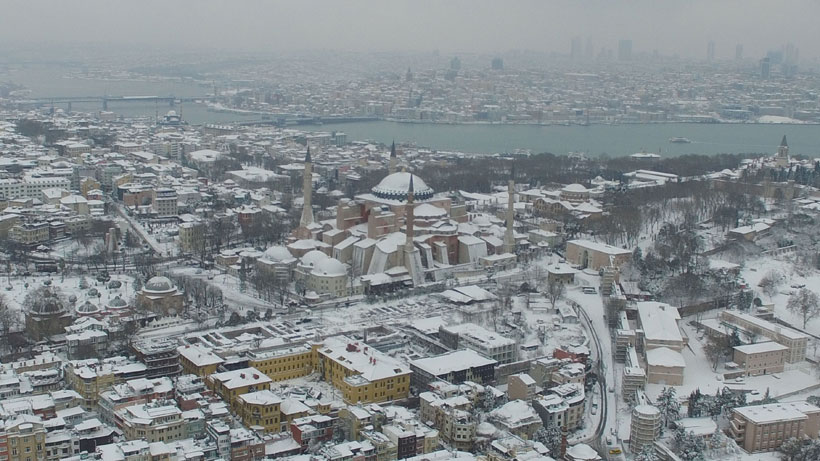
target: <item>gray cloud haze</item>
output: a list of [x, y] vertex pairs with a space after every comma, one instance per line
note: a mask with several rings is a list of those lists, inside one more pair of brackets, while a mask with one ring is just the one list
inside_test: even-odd
[[138, 1], [89, 0], [79, 1], [6, 0], [0, 3], [0, 48], [20, 43], [94, 43], [143, 45], [147, 47], [241, 50], [253, 52], [324, 49], [356, 51], [384, 51], [501, 52], [512, 49], [568, 53], [572, 36], [592, 39], [596, 52], [602, 47], [616, 49], [619, 38], [632, 38], [635, 53], [654, 51], [702, 59], [708, 40], [716, 41], [716, 58], [733, 58], [736, 44], [743, 43], [745, 56], [756, 57], [789, 41], [799, 47], [802, 58], [815, 58], [819, 53], [817, 21], [820, 16], [820, 3], [815, 0], [764, 1], [760, 0], [628, 1], [536, 1], [532, 0], [512, 1], [411, 1], [319, 0], [297, 1], [222, 0]]

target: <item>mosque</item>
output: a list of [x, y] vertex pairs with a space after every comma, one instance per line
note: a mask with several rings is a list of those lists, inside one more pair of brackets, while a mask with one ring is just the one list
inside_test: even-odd
[[[505, 228], [492, 224], [483, 214], [472, 223], [465, 204], [453, 203], [453, 199], [445, 194], [438, 194], [420, 177], [410, 172], [397, 170], [396, 149], [393, 143], [390, 155], [388, 175], [367, 193], [341, 199], [337, 206], [335, 220], [315, 222], [311, 206], [312, 184], [312, 164], [309, 148], [305, 157], [304, 184], [304, 206], [299, 226], [287, 248], [288, 253], [301, 260], [294, 267], [294, 277], [304, 281], [302, 285], [317, 293], [337, 296], [389, 289], [396, 286], [419, 285], [428, 281], [445, 279], [448, 271], [515, 264], [516, 235], [513, 230], [514, 216], [514, 183], [510, 180]], [[282, 262], [289, 259], [278, 246], [263, 263], [269, 271], [274, 269], [273, 259], [280, 261], [277, 267], [284, 267]]]

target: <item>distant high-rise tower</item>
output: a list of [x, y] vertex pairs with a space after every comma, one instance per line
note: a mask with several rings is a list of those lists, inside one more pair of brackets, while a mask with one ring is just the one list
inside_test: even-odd
[[408, 68], [406, 74], [406, 81], [412, 81], [413, 79], [413, 74], [410, 68]]
[[593, 44], [591, 38], [587, 38], [586, 42], [585, 51], [585, 58], [588, 60], [592, 60], [594, 55], [594, 49]]
[[461, 62], [459, 57], [457, 56], [456, 56], [451, 59], [450, 64], [450, 69], [456, 71], [460, 70], [461, 66]]
[[571, 41], [571, 51], [570, 55], [571, 59], [576, 60], [581, 59], [582, 53], [582, 41], [581, 37], [574, 37]]
[[499, 57], [497, 57], [492, 59], [491, 64], [491, 68], [494, 70], [503, 70], [504, 66], [503, 59]]
[[743, 44], [737, 44], [736, 47], [735, 56], [735, 60], [739, 61], [743, 59]]
[[761, 60], [760, 71], [760, 75], [762, 79], [767, 79], [770, 77], [771, 61], [769, 57], [765, 57]]
[[715, 42], [711, 40], [710, 40], [707, 45], [707, 61], [711, 62], [714, 61], [715, 55]]
[[307, 228], [314, 223], [311, 200], [312, 192], [312, 164], [309, 146], [308, 146], [305, 158], [305, 161], [303, 177], [303, 191], [304, 203], [303, 210], [300, 222], [300, 227]]
[[618, 61], [628, 61], [632, 59], [632, 40], [623, 39], [619, 41], [618, 54]]

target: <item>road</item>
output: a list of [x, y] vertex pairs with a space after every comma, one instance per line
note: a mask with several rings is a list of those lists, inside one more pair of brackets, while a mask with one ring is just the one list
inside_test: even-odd
[[[614, 375], [614, 371], [611, 339], [609, 329], [605, 321], [603, 301], [599, 294], [585, 294], [578, 288], [567, 293], [567, 299], [579, 307], [575, 308], [587, 329], [591, 333], [597, 358], [596, 369], [599, 378], [598, 384], [602, 402], [600, 409], [600, 417], [593, 436], [588, 438], [585, 442], [597, 450], [605, 458], [605, 436], [608, 429], [616, 427], [617, 407], [617, 398], [615, 393], [608, 392], [608, 388], [615, 388], [617, 384]], [[578, 278], [580, 282], [597, 288], [599, 281], [599, 277], [585, 274], [579, 274]]]

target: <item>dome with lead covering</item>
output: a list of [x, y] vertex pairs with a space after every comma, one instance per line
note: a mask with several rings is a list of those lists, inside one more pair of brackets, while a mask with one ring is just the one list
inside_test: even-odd
[[82, 304], [75, 309], [78, 315], [92, 315], [97, 314], [101, 311], [99, 307], [95, 304], [87, 300]]
[[128, 303], [119, 296], [115, 296], [107, 305], [106, 307], [109, 309], [114, 309], [112, 310], [120, 309], [124, 309], [128, 307]]
[[293, 259], [293, 257], [289, 251], [283, 246], [273, 246], [264, 251], [264, 258], [268, 259], [274, 262], [280, 262]]
[[167, 277], [161, 276], [155, 276], [148, 280], [143, 287], [143, 291], [153, 293], [167, 293], [175, 290], [176, 289], [172, 282]]
[[318, 250], [312, 250], [305, 254], [301, 259], [302, 266], [315, 267], [317, 263], [324, 260], [330, 258], [326, 254]]
[[427, 200], [433, 197], [434, 191], [419, 177], [407, 172], [397, 172], [387, 176], [376, 186], [372, 188], [372, 193], [377, 197], [388, 200], [407, 201], [411, 177], [413, 181], [414, 200]]
[[316, 263], [311, 273], [317, 276], [333, 277], [338, 276], [343, 276], [347, 274], [347, 269], [345, 265], [336, 259], [332, 258], [327, 258]]

